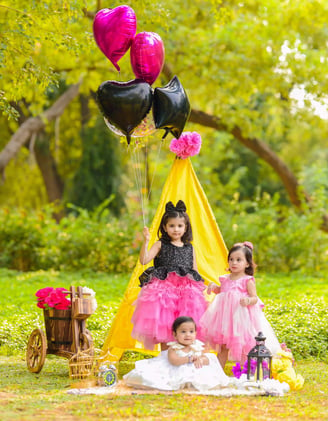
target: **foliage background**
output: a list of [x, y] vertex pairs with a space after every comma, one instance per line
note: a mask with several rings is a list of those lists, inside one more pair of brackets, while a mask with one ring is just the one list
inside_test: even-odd
[[[278, 203], [281, 207], [271, 216], [279, 222], [294, 211], [296, 217], [311, 210], [314, 214], [312, 232], [317, 230], [327, 206], [328, 173], [326, 166], [328, 154], [326, 142], [327, 122], [327, 79], [326, 40], [328, 16], [328, 6], [324, 0], [279, 2], [272, 0], [244, 2], [212, 0], [152, 2], [148, 0], [125, 2], [134, 9], [137, 17], [137, 32], [154, 31], [162, 37], [166, 52], [165, 69], [153, 86], [164, 86], [172, 74], [177, 74], [187, 93], [193, 110], [199, 110], [217, 119], [220, 124], [220, 130], [189, 122], [184, 129], [199, 131], [203, 138], [203, 148], [194, 166], [216, 215], [237, 199], [242, 203], [242, 214], [255, 212], [254, 201], [270, 208]], [[5, 1], [0, 4], [1, 32], [0, 124], [1, 130], [0, 148], [5, 146], [11, 137], [27, 118], [41, 114], [72, 84], [82, 80], [79, 96], [72, 101], [60, 118], [48, 123], [44, 135], [29, 141], [6, 167], [6, 181], [0, 191], [0, 205], [40, 209], [48, 200], [43, 180], [32, 151], [45, 141], [64, 186], [63, 203], [95, 208], [112, 194], [116, 198], [107, 205], [116, 215], [122, 206], [121, 197], [129, 210], [141, 191], [149, 186], [136, 187], [132, 153], [126, 149], [124, 139], [113, 141], [111, 132], [106, 129], [94, 99], [94, 94], [102, 81], [109, 80], [127, 81], [134, 78], [127, 53], [120, 62], [121, 70], [119, 74], [97, 46], [92, 33], [93, 16], [97, 9], [120, 6], [119, 0], [113, 2], [77, 0], [70, 2], [55, 0], [27, 3], [20, 0]], [[254, 145], [256, 140], [264, 143], [295, 175], [301, 192], [305, 189], [311, 205], [295, 209], [291, 204], [285, 186], [275, 170], [259, 155], [241, 143], [236, 135], [238, 131]], [[158, 132], [143, 141], [148, 147], [146, 155], [150, 179], [155, 175], [150, 198], [150, 210], [155, 207], [171, 161], [167, 139], [159, 153], [162, 133]], [[136, 164], [144, 168], [146, 162], [142, 160]], [[245, 220], [244, 225], [251, 229]]]
[[[131, 212], [125, 211], [117, 218], [113, 217], [107, 207], [107, 200], [92, 212], [71, 205], [72, 212], [58, 223], [52, 218], [53, 208], [49, 206], [39, 211], [4, 208], [0, 210], [0, 266], [24, 271], [53, 269], [58, 270], [79, 270], [84, 268], [107, 273], [127, 273], [133, 269], [141, 246], [142, 217], [138, 208]], [[314, 227], [317, 223], [317, 214], [310, 212], [300, 215], [287, 208], [283, 209], [268, 197], [250, 202], [239, 202], [238, 197], [230, 202], [226, 201], [224, 207], [216, 210], [215, 215], [223, 236], [228, 247], [238, 241], [246, 239], [252, 241], [255, 246], [254, 255], [260, 273], [288, 272], [298, 270], [304, 273], [322, 273], [328, 268], [327, 235]]]

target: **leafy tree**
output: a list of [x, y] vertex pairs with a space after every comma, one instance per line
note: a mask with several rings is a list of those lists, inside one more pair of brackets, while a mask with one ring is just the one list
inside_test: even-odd
[[[312, 201], [319, 182], [311, 182], [310, 177], [318, 180], [317, 173], [325, 165], [315, 151], [325, 149], [327, 122], [317, 115], [315, 104], [325, 106], [327, 87], [327, 75], [326, 45], [328, 6], [324, 0], [278, 2], [271, 0], [254, 0], [246, 2], [212, 0], [151, 2], [150, 0], [128, 2], [135, 10], [138, 21], [138, 31], [155, 31], [162, 37], [166, 50], [166, 64], [155, 85], [163, 85], [176, 73], [187, 91], [192, 107], [189, 125], [208, 135], [206, 127], [228, 134], [224, 153], [235, 143], [252, 151], [276, 173], [292, 204], [301, 209], [303, 200]], [[51, 120], [65, 119], [64, 104], [60, 113], [50, 115], [45, 112], [53, 106], [46, 93], [46, 88], [65, 78], [66, 86], [76, 87], [86, 95], [94, 92], [102, 81], [108, 79], [128, 80], [134, 78], [126, 55], [120, 62], [122, 70], [120, 76], [96, 46], [92, 34], [92, 20], [97, 9], [109, 6], [101, 1], [96, 3], [78, 0], [71, 2], [52, 0], [26, 3], [21, 0], [2, 1], [0, 8], [3, 20], [1, 42], [2, 48], [1, 65], [4, 70], [1, 82], [1, 106], [4, 114], [14, 118], [19, 104], [27, 120], [18, 128], [18, 123], [11, 123], [12, 137], [0, 154], [0, 170], [4, 170], [10, 160], [16, 156], [22, 145], [30, 142], [40, 126], [49, 128], [42, 115]], [[79, 133], [80, 121], [76, 92], [69, 102], [73, 110], [68, 130]], [[304, 105], [300, 107], [294, 97], [301, 89], [305, 94]], [[276, 180], [271, 171], [262, 171], [256, 181], [260, 184], [263, 175]], [[68, 164], [71, 151], [59, 162], [63, 168], [69, 168]], [[38, 128], [23, 126], [31, 123], [31, 115]], [[324, 216], [323, 226], [327, 229], [328, 217]], [[113, 2], [110, 7], [119, 6], [120, 2]], [[306, 186], [309, 190], [305, 193], [305, 174], [307, 178]], [[210, 147], [203, 149], [210, 155]], [[240, 154], [239, 159], [248, 166]], [[307, 171], [309, 164], [314, 171]], [[213, 158], [208, 154], [208, 162]]]

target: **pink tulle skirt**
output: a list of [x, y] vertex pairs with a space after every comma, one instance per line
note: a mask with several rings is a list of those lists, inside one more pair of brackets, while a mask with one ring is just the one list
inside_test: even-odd
[[261, 316], [263, 303], [259, 300], [257, 304], [245, 307], [240, 305], [241, 294], [230, 291], [226, 293], [221, 293], [216, 296], [200, 320], [200, 325], [204, 340], [209, 343], [212, 348], [219, 352], [223, 344], [229, 351], [229, 359], [243, 362], [246, 358], [248, 353], [256, 343], [254, 338], [261, 330]]
[[188, 316], [194, 318], [197, 328], [197, 337], [201, 338], [201, 333], [198, 326], [199, 321], [206, 309], [207, 305], [203, 293], [205, 287], [203, 282], [195, 281], [187, 276], [182, 277], [171, 271], [165, 280], [153, 278], [151, 282], [143, 287], [135, 303], [135, 310], [132, 319], [133, 326], [132, 337], [143, 343], [146, 349], [152, 350], [155, 344], [169, 342], [173, 340], [172, 329], [172, 325], [175, 319], [180, 316]]

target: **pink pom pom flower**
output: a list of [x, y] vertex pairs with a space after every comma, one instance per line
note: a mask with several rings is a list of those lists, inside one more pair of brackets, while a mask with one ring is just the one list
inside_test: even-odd
[[193, 156], [199, 153], [201, 146], [202, 141], [199, 133], [195, 132], [184, 132], [178, 139], [174, 138], [170, 144], [170, 150], [176, 154], [179, 158], [184, 159], [189, 158], [187, 157]]

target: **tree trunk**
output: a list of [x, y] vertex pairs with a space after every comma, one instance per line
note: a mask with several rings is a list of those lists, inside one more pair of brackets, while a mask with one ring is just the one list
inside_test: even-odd
[[28, 142], [33, 135], [37, 135], [46, 126], [47, 122], [51, 121], [60, 116], [71, 101], [78, 95], [79, 91], [80, 83], [70, 86], [66, 92], [60, 96], [58, 100], [47, 110], [40, 116], [28, 118], [18, 129], [13, 135], [8, 143], [0, 153], [0, 172], [4, 178], [5, 169], [7, 165], [17, 154], [22, 146]]
[[61, 206], [62, 199], [64, 188], [64, 184], [59, 174], [58, 173], [56, 163], [50, 151], [49, 144], [49, 140], [44, 132], [38, 139], [35, 143], [34, 148], [34, 152], [35, 158], [41, 172], [42, 176], [46, 189], [48, 197], [49, 202], [58, 205], [58, 209], [54, 213], [53, 215], [57, 222], [63, 217], [65, 213]]

